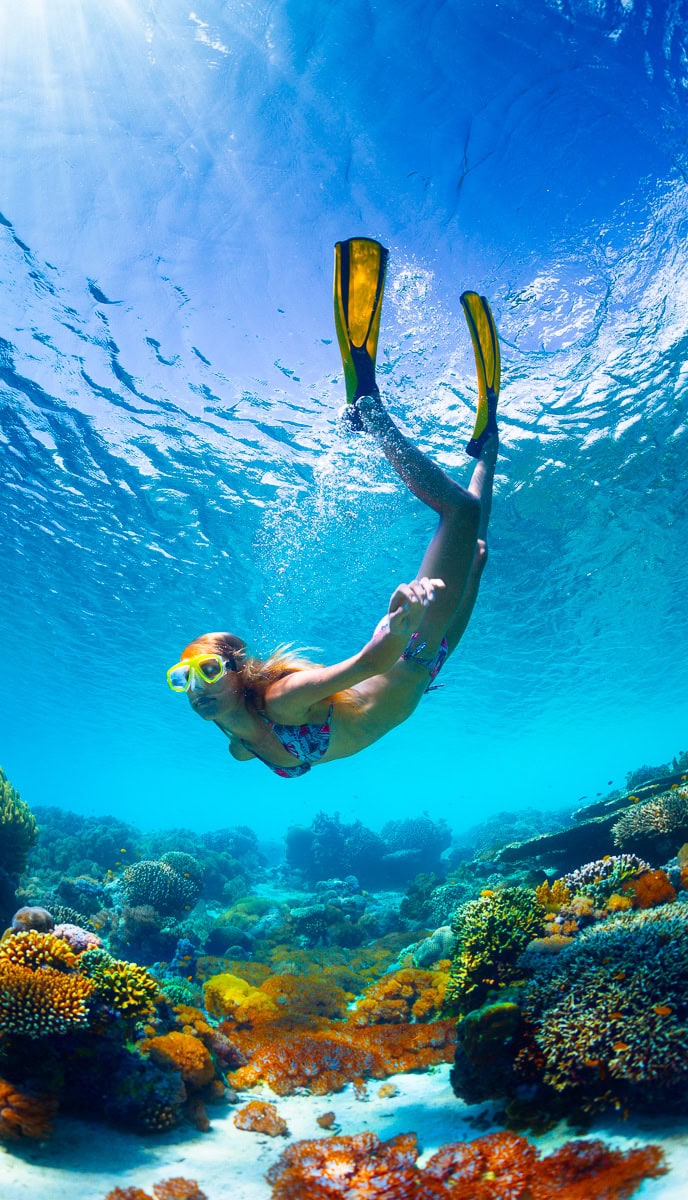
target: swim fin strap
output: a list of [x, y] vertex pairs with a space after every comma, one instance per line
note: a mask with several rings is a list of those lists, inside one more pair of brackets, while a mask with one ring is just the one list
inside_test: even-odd
[[478, 386], [478, 403], [474, 432], [466, 448], [468, 455], [478, 458], [484, 443], [490, 435], [497, 432], [496, 412], [500, 385], [500, 349], [497, 331], [488, 301], [474, 292], [466, 291], [460, 298], [470, 333], [475, 357]]
[[[335, 324], [343, 364], [348, 405], [354, 405], [360, 396], [376, 394], [375, 367], [387, 262], [389, 251], [376, 241], [368, 238], [352, 238], [335, 244], [334, 306]], [[360, 415], [356, 412], [357, 421], [351, 420], [355, 428], [360, 427]]]

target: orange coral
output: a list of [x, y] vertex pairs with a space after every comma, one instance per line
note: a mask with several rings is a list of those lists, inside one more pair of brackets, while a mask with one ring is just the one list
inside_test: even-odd
[[34, 971], [6, 959], [0, 963], [0, 1031], [37, 1039], [50, 1034], [61, 1034], [88, 1024], [87, 1002], [94, 989], [93, 981], [77, 974], [70, 975], [47, 965]]
[[623, 892], [633, 898], [634, 908], [645, 909], [676, 900], [676, 892], [664, 870], [658, 869], [645, 872], [624, 884]]
[[149, 1194], [136, 1187], [121, 1188], [117, 1187], [106, 1195], [105, 1200], [154, 1200]]
[[407, 1023], [413, 1020], [435, 1020], [441, 1009], [449, 977], [448, 972], [424, 970], [413, 968], [405, 968], [384, 977], [367, 989], [348, 1018], [352, 1024], [363, 1026], [372, 1024]]
[[213, 1079], [215, 1073], [211, 1055], [202, 1041], [190, 1034], [174, 1031], [164, 1035], [147, 1039], [139, 1044], [141, 1049], [147, 1051], [153, 1061], [162, 1066], [171, 1066], [180, 1072], [184, 1082], [194, 1089], [198, 1089]]
[[238, 1129], [266, 1134], [271, 1137], [279, 1136], [288, 1134], [287, 1122], [279, 1116], [275, 1104], [259, 1101], [251, 1101], [235, 1113], [234, 1123]]
[[22, 1092], [4, 1079], [0, 1079], [0, 1139], [16, 1139], [23, 1136], [41, 1140], [48, 1137], [52, 1131], [51, 1121], [57, 1109], [57, 1102], [54, 1098], [32, 1096]]
[[194, 1180], [188, 1180], [181, 1177], [176, 1177], [153, 1185], [153, 1193], [156, 1200], [207, 1200], [206, 1194], [200, 1190], [198, 1183]]
[[633, 906], [633, 902], [630, 896], [617, 893], [612, 893], [606, 901], [606, 905], [609, 912], [613, 913], [630, 910]]
[[655, 1177], [664, 1171], [661, 1149], [652, 1146], [625, 1152], [611, 1150], [599, 1141], [569, 1142], [544, 1159], [525, 1137], [510, 1133], [493, 1133], [470, 1142], [446, 1145], [430, 1158], [423, 1170], [417, 1167], [418, 1150], [414, 1134], [402, 1134], [383, 1143], [373, 1132], [351, 1136], [293, 1142], [269, 1171], [266, 1179], [273, 1185], [272, 1200], [318, 1200], [340, 1196], [352, 1200], [468, 1200], [495, 1200], [496, 1195], [514, 1200], [588, 1200], [591, 1195], [604, 1196], [605, 1200], [625, 1200], [645, 1178]]
[[238, 1044], [249, 1056], [249, 1062], [231, 1075], [231, 1082], [238, 1088], [250, 1087], [263, 1080], [279, 1095], [292, 1094], [297, 1088], [306, 1087], [314, 1094], [321, 1095], [340, 1090], [357, 1077], [384, 1079], [392, 1074], [425, 1069], [432, 1065], [452, 1060], [456, 1038], [455, 1021], [446, 1020], [431, 1023], [412, 1025], [383, 1025], [356, 1027], [334, 1023], [325, 1031], [295, 1031], [274, 1026], [236, 1034]]

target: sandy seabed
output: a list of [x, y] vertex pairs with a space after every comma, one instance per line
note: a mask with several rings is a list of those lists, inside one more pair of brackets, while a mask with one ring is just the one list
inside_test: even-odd
[[[102, 1200], [113, 1187], [137, 1186], [149, 1191], [154, 1182], [176, 1176], [195, 1179], [210, 1200], [270, 1200], [271, 1190], [264, 1175], [291, 1140], [328, 1136], [315, 1120], [326, 1111], [335, 1111], [338, 1132], [349, 1135], [371, 1129], [383, 1139], [409, 1131], [417, 1133], [422, 1163], [444, 1143], [469, 1140], [490, 1130], [490, 1107], [462, 1105], [450, 1089], [448, 1064], [425, 1074], [398, 1075], [391, 1080], [400, 1090], [396, 1096], [383, 1099], [376, 1094], [380, 1083], [371, 1081], [368, 1099], [356, 1099], [351, 1086], [336, 1095], [276, 1097], [265, 1087], [241, 1093], [240, 1106], [255, 1098], [272, 1101], [288, 1124], [289, 1136], [274, 1138], [238, 1130], [233, 1123], [234, 1108], [211, 1110], [212, 1126], [208, 1133], [171, 1134], [147, 1139], [76, 1119], [57, 1119], [53, 1138], [44, 1144], [18, 1143], [0, 1154], [0, 1200]], [[627, 1122], [612, 1119], [597, 1122], [587, 1136], [598, 1137], [623, 1150], [652, 1142], [662, 1144], [670, 1172], [663, 1177], [645, 1182], [635, 1195], [645, 1200], [684, 1200], [688, 1192], [688, 1120], [647, 1119]], [[546, 1153], [578, 1134], [562, 1124], [535, 1141]]]

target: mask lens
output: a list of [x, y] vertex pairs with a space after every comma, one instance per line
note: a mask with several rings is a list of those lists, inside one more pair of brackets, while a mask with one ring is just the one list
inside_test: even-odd
[[170, 669], [167, 674], [168, 683], [172, 690], [182, 692], [188, 689], [190, 670], [188, 663], [183, 663]]
[[218, 679], [223, 672], [223, 663], [221, 659], [216, 657], [199, 660], [198, 667], [199, 672], [204, 680], [208, 682], [212, 682]]

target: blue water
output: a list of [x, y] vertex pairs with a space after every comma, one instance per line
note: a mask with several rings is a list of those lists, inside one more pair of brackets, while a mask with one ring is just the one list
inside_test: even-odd
[[[0, 607], [5, 682], [0, 695], [0, 762], [27, 802], [121, 815], [146, 826], [248, 823], [265, 835], [325, 808], [379, 827], [389, 816], [426, 810], [459, 828], [502, 808], [567, 805], [618, 784], [640, 763], [663, 763], [686, 746], [687, 397], [687, 11], [684, 2], [457, 0], [239, 3], [132, 0], [7, 0], [0, 14], [1, 106]], [[393, 413], [426, 450], [465, 481], [476, 384], [458, 297], [467, 286], [490, 296], [503, 340], [502, 448], [491, 532], [491, 559], [471, 628], [436, 691], [408, 723], [364, 754], [285, 783], [257, 764], [230, 763], [224, 743], [166, 688], [163, 674], [188, 640], [206, 629], [232, 629], [260, 650], [286, 639], [317, 648], [327, 662], [350, 655], [366, 641], [395, 584], [413, 575], [434, 522], [406, 495], [374, 446], [343, 439], [336, 421], [344, 390], [331, 313], [332, 243], [357, 233], [377, 237], [392, 249], [381, 341], [380, 381]]]

